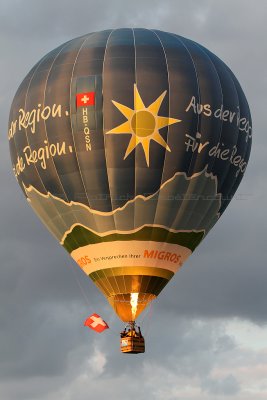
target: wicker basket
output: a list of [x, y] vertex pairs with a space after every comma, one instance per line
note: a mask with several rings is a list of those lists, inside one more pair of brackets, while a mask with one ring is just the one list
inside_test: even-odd
[[143, 353], [145, 352], [145, 342], [143, 337], [126, 336], [126, 337], [121, 338], [120, 345], [122, 353], [128, 353], [132, 354]]

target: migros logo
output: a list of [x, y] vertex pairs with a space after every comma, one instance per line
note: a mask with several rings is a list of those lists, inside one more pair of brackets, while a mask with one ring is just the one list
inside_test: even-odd
[[144, 250], [144, 258], [155, 259], [171, 262], [176, 264], [177, 263], [181, 261], [181, 255], [176, 253], [168, 252], [164, 251], [152, 250], [146, 250], [148, 249]]
[[86, 255], [85, 256], [80, 258], [76, 261], [81, 268], [83, 268], [87, 265], [91, 263], [91, 259]]

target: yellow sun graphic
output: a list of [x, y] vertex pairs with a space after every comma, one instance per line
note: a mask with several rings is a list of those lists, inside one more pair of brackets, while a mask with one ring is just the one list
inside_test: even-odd
[[124, 159], [126, 159], [131, 152], [136, 148], [139, 143], [142, 145], [146, 160], [147, 166], [149, 166], [149, 156], [150, 142], [152, 139], [170, 152], [171, 150], [168, 145], [162, 137], [159, 132], [160, 129], [176, 123], [181, 122], [181, 120], [162, 116], [158, 116], [158, 113], [164, 98], [166, 95], [167, 91], [165, 91], [148, 107], [145, 106], [139, 92], [136, 83], [134, 86], [134, 110], [128, 107], [115, 101], [111, 101], [127, 119], [124, 123], [105, 133], [108, 134], [130, 134], [132, 135], [125, 154]]

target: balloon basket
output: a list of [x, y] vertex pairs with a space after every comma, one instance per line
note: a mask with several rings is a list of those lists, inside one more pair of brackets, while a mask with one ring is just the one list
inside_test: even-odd
[[145, 352], [145, 341], [140, 329], [140, 327], [136, 327], [136, 325], [134, 321], [130, 321], [126, 326], [123, 332], [121, 332], [120, 348], [122, 353], [134, 354], [143, 353]]

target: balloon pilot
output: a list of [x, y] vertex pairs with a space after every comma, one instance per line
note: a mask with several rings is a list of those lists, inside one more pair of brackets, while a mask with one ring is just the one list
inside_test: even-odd
[[120, 334], [121, 338], [128, 337], [134, 337], [143, 338], [143, 335], [142, 335], [140, 326], [137, 326], [135, 321], [130, 321], [125, 327], [123, 331]]

